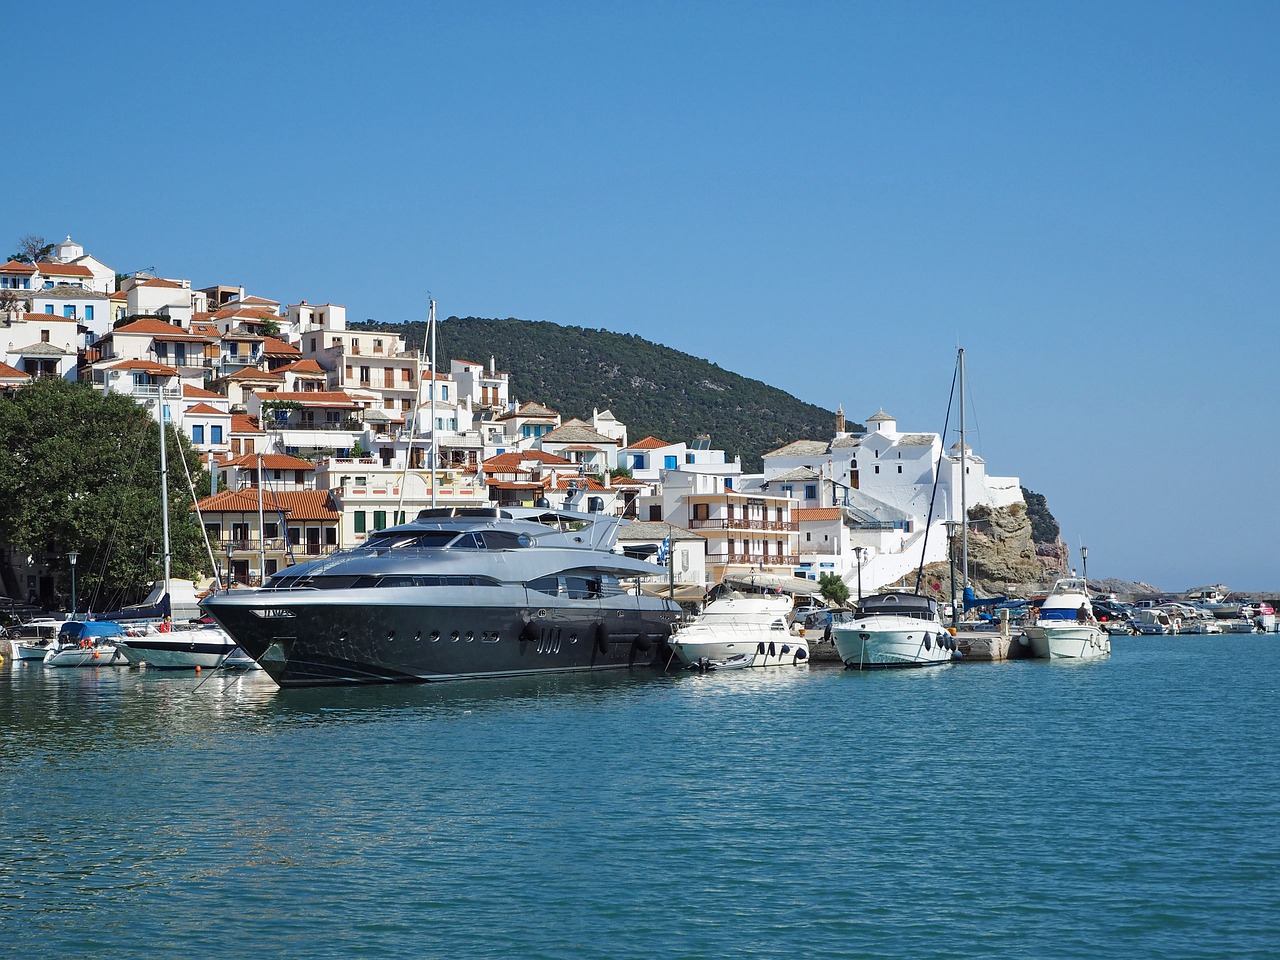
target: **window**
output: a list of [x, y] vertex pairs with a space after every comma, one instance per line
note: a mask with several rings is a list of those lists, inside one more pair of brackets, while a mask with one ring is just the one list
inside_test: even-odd
[[387, 525], [386, 516], [386, 511], [382, 510], [374, 511], [374, 530], [380, 530], [385, 529]]
[[879, 465], [875, 465], [874, 470], [874, 474], [879, 474], [880, 470], [880, 469]]
[[724, 482], [726, 490], [730, 490], [730, 491], [734, 489], [733, 483], [733, 479], [730, 477], [726, 477]]
[[897, 473], [901, 475], [903, 471], [903, 467], [900, 463], [897, 467]]
[[44, 313], [51, 314], [55, 313], [53, 304], [46, 304]]
[[668, 455], [664, 457], [664, 469], [676, 469], [678, 464], [676, 455]]
[[223, 427], [220, 425], [212, 425], [210, 429], [210, 441], [214, 444], [223, 444]]
[[445, 401], [449, 400], [449, 390], [448, 385], [441, 385], [441, 399]]
[[355, 511], [353, 515], [353, 528], [355, 533], [366, 533], [366, 515], [364, 511]]
[[650, 505], [649, 510], [649, 521], [662, 521], [662, 509], [660, 505]]
[[646, 469], [646, 457], [642, 454], [633, 454], [633, 469], [638, 470], [642, 470]]
[[264, 537], [267, 539], [275, 539], [279, 537], [279, 527], [277, 522], [264, 522]]
[[192, 440], [193, 444], [203, 444], [205, 431], [204, 425], [200, 424], [192, 425]]
[[94, 320], [94, 305], [86, 305], [84, 309], [84, 318], [87, 322]]
[[693, 464], [695, 461], [694, 453], [688, 451], [685, 455], [685, 464]]
[[63, 310], [63, 317], [69, 319], [76, 319], [76, 307], [73, 305], [64, 305]]
[[813, 484], [807, 484], [805, 487], [805, 500], [813, 500], [817, 498], [817, 486]]
[[780, 491], [783, 496], [790, 497], [793, 495], [793, 488], [790, 484], [780, 486]]

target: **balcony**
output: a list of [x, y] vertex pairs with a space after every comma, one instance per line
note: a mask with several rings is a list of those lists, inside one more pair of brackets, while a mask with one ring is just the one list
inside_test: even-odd
[[786, 521], [740, 518], [709, 518], [707, 519], [693, 519], [689, 521], [689, 530], [738, 530], [761, 531], [799, 531], [799, 525], [798, 521]]

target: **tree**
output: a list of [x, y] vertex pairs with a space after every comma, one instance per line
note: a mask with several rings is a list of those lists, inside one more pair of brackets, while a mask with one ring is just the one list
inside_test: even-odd
[[50, 257], [56, 244], [46, 242], [42, 236], [34, 235], [26, 235], [18, 239], [18, 251], [10, 256], [10, 259], [19, 262], [35, 264]]
[[818, 580], [822, 597], [830, 602], [842, 605], [849, 599], [850, 593], [849, 587], [837, 573], [823, 573]]
[[264, 335], [274, 337], [279, 335], [281, 328], [280, 321], [273, 319], [268, 319], [263, 321], [262, 326], [262, 331]]
[[[163, 572], [163, 545], [159, 483], [159, 431], [153, 415], [123, 395], [99, 393], [87, 386], [50, 377], [40, 379], [0, 400], [0, 504], [0, 541], [51, 566], [58, 565], [71, 549], [81, 553], [77, 571], [81, 597], [96, 610], [136, 600]], [[194, 517], [182, 459], [186, 460], [197, 486], [202, 482], [200, 459], [180, 432], [167, 428], [169, 524], [173, 576], [195, 579], [206, 562], [201, 532]]]
[[1021, 487], [1026, 506], [1027, 514], [1031, 524], [1032, 542], [1037, 543], [1056, 543], [1060, 534], [1059, 524], [1050, 512], [1047, 503], [1047, 499], [1044, 495], [1036, 493], [1025, 487]]

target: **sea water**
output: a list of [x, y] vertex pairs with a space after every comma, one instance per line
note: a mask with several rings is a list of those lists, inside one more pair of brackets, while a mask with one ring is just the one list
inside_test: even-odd
[[1276, 714], [1280, 637], [1115, 637], [1110, 659], [1085, 663], [1014, 662], [860, 674], [829, 666], [661, 675], [650, 671], [416, 686], [279, 690], [262, 673], [210, 678], [112, 668], [53, 670], [25, 663], [0, 667], [0, 954], [16, 957], [481, 957], [508, 958], [899, 957], [1275, 957], [1280, 954], [1280, 726]]

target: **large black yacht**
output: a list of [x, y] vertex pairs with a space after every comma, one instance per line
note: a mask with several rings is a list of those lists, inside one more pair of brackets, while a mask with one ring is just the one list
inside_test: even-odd
[[640, 580], [665, 575], [664, 567], [613, 551], [622, 519], [600, 513], [598, 501], [585, 511], [544, 507], [442, 507], [422, 510], [414, 521], [379, 531], [355, 548], [286, 568], [258, 589], [233, 589], [206, 598], [202, 606], [281, 687], [352, 683], [417, 682], [536, 673], [598, 670], [652, 664], [681, 614], [677, 603], [641, 593]]

